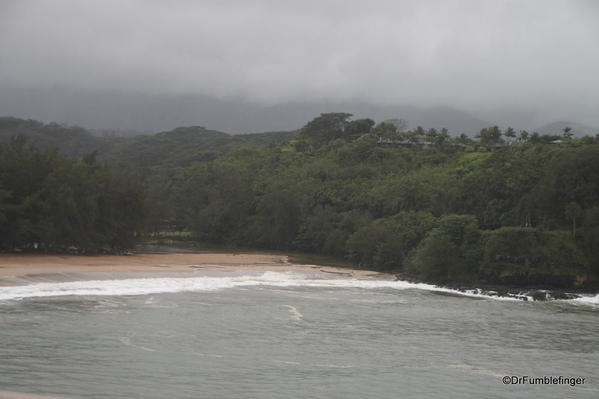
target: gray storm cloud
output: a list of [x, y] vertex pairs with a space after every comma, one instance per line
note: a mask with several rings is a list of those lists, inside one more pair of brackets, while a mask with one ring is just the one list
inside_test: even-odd
[[5, 0], [0, 3], [0, 85], [21, 88], [44, 87], [68, 87], [82, 89], [131, 91], [158, 94], [199, 94], [256, 101], [266, 104], [327, 98], [335, 100], [357, 99], [384, 104], [445, 105], [480, 111], [497, 108], [525, 108], [560, 117], [573, 117], [585, 122], [599, 124], [594, 108], [599, 104], [599, 3], [592, 1], [498, 1], [155, 1], [104, 0], [100, 1], [51, 1]]

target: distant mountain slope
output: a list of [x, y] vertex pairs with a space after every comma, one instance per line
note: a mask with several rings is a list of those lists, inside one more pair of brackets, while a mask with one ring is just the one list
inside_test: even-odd
[[298, 132], [272, 132], [241, 135], [232, 135], [198, 126], [177, 128], [173, 130], [150, 135], [143, 135], [132, 137], [99, 137], [82, 128], [59, 125], [55, 123], [45, 124], [41, 122], [10, 117], [0, 118], [0, 143], [7, 141], [16, 134], [24, 134], [32, 145], [42, 148], [55, 147], [67, 155], [80, 156], [97, 150], [99, 158], [116, 162], [125, 162], [144, 167], [161, 166], [181, 166], [213, 159], [217, 156], [235, 147], [244, 145], [263, 146], [284, 142], [296, 136]]
[[317, 101], [291, 102], [270, 106], [237, 99], [227, 99], [198, 95], [180, 95], [129, 93], [114, 91], [90, 91], [65, 89], [20, 89], [1, 87], [0, 114], [13, 115], [47, 121], [56, 121], [84, 126], [91, 129], [111, 129], [150, 132], [169, 130], [177, 126], [190, 126], [197, 125], [208, 126], [215, 130], [238, 134], [253, 132], [292, 130], [300, 128], [308, 121], [322, 113], [331, 112], [349, 112], [360, 118], [368, 117], [380, 121], [393, 118], [403, 118], [408, 120], [410, 129], [420, 125], [425, 128], [447, 128], [454, 134], [464, 133], [473, 134], [493, 124], [465, 112], [449, 107], [426, 107], [399, 105], [381, 105], [359, 100], [341, 101]]
[[571, 132], [575, 137], [588, 136], [594, 136], [599, 133], [599, 128], [595, 128], [590, 126], [578, 123], [567, 121], [557, 121], [542, 126], [534, 130], [535, 131], [541, 134], [558, 135], [563, 134], [563, 130], [565, 127], [569, 127], [573, 130]]
[[29, 142], [39, 148], [48, 148], [55, 147], [60, 149], [64, 154], [72, 156], [77, 156], [94, 151], [106, 152], [111, 147], [118, 144], [123, 140], [116, 138], [109, 140], [95, 136], [88, 131], [80, 127], [74, 126], [66, 126], [54, 123], [45, 124], [35, 120], [10, 117], [0, 117], [0, 143], [8, 141], [14, 136], [18, 134], [24, 135], [28, 138]]
[[261, 146], [280, 143], [288, 140], [295, 136], [296, 132], [280, 132], [258, 133], [246, 135], [232, 135], [198, 126], [192, 127], [181, 127], [173, 130], [152, 135], [142, 135], [129, 139], [121, 146], [115, 148], [107, 154], [108, 158], [119, 161], [127, 161], [139, 166], [150, 167], [159, 165], [168, 166], [183, 166], [195, 162], [202, 162], [214, 159], [219, 155], [233, 148], [243, 145], [252, 145]]

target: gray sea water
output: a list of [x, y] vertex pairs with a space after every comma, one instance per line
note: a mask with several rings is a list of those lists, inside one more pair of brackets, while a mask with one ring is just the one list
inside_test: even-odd
[[[0, 287], [0, 390], [85, 398], [496, 398], [599, 398], [599, 309], [596, 296], [585, 301], [523, 302], [464, 296], [401, 282], [309, 279], [300, 275], [273, 273], [262, 276], [218, 277], [187, 279], [147, 279], [93, 282], [52, 283], [25, 287]], [[586, 378], [584, 385], [503, 384], [505, 376], [533, 377], [558, 376]]]

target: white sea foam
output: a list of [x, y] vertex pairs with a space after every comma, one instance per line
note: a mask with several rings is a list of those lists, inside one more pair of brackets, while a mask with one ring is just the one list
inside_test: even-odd
[[518, 301], [517, 298], [490, 296], [474, 291], [464, 292], [422, 283], [414, 283], [403, 281], [358, 279], [354, 278], [313, 279], [299, 273], [266, 272], [260, 275], [255, 275], [228, 277], [205, 277], [134, 278], [130, 279], [53, 282], [38, 283], [29, 285], [4, 287], [0, 288], [0, 300], [10, 300], [37, 297], [78, 296], [102, 296], [141, 295], [165, 293], [211, 291], [238, 287], [259, 286], [290, 287], [354, 288], [365, 289], [414, 289], [448, 293], [471, 297]]
[[592, 296], [582, 296], [578, 298], [568, 301], [572, 303], [581, 304], [595, 306], [599, 306], [599, 294]]

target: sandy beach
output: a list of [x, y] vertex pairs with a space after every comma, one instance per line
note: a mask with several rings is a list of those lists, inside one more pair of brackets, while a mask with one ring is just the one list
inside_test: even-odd
[[216, 273], [230, 273], [272, 271], [284, 272], [291, 271], [316, 271], [353, 276], [379, 275], [379, 273], [371, 271], [328, 266], [297, 264], [290, 263], [288, 257], [279, 255], [241, 253], [237, 254], [225, 253], [171, 253], [167, 254], [138, 254], [127, 256], [103, 255], [94, 256], [58, 255], [0, 254], [0, 285], [22, 284], [35, 281], [87, 279], [97, 276], [117, 278], [123, 278], [152, 275], [179, 276]]

